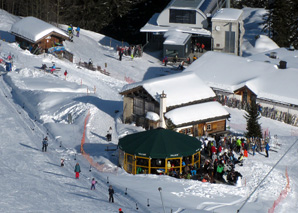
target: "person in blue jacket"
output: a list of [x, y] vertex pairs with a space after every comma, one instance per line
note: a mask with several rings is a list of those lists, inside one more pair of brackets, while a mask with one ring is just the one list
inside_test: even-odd
[[266, 157], [269, 157], [269, 151], [270, 147], [268, 143], [266, 143], [265, 149], [266, 153]]
[[80, 29], [80, 27], [77, 27], [76, 30], [77, 33], [76, 36], [79, 37]]

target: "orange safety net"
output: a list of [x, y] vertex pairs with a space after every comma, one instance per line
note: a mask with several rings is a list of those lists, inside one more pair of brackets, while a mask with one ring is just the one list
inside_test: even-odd
[[285, 173], [287, 180], [287, 184], [285, 188], [280, 194], [277, 200], [275, 200], [273, 205], [268, 211], [268, 213], [274, 213], [274, 211], [276, 207], [282, 200], [286, 198], [287, 195], [290, 190], [289, 178], [287, 170], [287, 169], [286, 167], [286, 171]]
[[110, 170], [109, 168], [105, 168], [105, 165], [103, 164], [99, 164], [92, 159], [89, 154], [85, 152], [84, 147], [83, 147], [85, 143], [86, 131], [86, 127], [88, 120], [90, 116], [90, 112], [88, 112], [87, 116], [86, 116], [84, 124], [84, 128], [83, 135], [81, 141], [81, 148], [80, 150], [83, 157], [88, 161], [90, 165], [98, 170], [98, 171], [103, 172], [103, 171], [108, 172], [117, 172], [117, 168], [115, 169]]

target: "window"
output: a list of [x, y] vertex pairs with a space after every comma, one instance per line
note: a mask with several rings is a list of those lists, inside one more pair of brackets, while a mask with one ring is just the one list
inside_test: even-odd
[[196, 24], [196, 12], [193, 10], [186, 10], [170, 9], [170, 13], [169, 22], [172, 23], [179, 23], [192, 24]]
[[228, 53], [235, 53], [235, 32], [230, 31], [226, 31], [225, 34], [225, 52]]
[[139, 98], [134, 98], [134, 102], [133, 113], [136, 115], [143, 115], [144, 113], [144, 100]]
[[145, 102], [145, 112], [151, 111], [149, 112], [155, 112], [155, 110], [154, 103], [149, 102]]
[[212, 125], [211, 124], [207, 124], [207, 131], [213, 130], [212, 129]]

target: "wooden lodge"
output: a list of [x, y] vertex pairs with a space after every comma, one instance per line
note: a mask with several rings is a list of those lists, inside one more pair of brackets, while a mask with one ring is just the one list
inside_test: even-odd
[[[214, 92], [208, 87], [193, 73], [182, 73], [171, 76], [166, 76], [137, 83], [125, 86], [120, 94], [123, 95], [123, 121], [126, 123], [134, 123], [138, 126], [142, 126], [146, 129], [154, 129], [160, 127], [176, 130], [178, 132], [193, 136], [200, 136], [220, 134], [223, 135], [227, 133], [226, 126], [226, 120], [229, 116], [229, 113], [216, 101]], [[170, 84], [178, 85], [178, 83], [184, 87], [180, 89], [176, 87], [167, 86], [168, 82]], [[159, 86], [165, 89], [164, 93], [159, 92]], [[183, 91], [191, 91], [189, 98], [187, 93]], [[164, 95], [165, 99], [160, 97]]]

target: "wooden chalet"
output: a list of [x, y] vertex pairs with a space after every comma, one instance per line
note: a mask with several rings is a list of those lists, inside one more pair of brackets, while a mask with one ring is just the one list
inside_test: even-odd
[[[215, 95], [211, 88], [206, 86], [194, 73], [189, 72], [149, 80], [125, 86], [120, 93], [123, 97], [123, 119], [125, 123], [134, 123], [147, 129], [154, 129], [162, 126], [161, 123], [164, 118], [165, 122], [165, 128], [174, 129], [178, 132], [194, 136], [200, 136], [214, 134], [226, 134], [226, 120], [229, 116], [229, 114], [218, 102], [214, 101]], [[148, 116], [149, 113], [155, 115], [155, 119], [152, 119], [152, 116]], [[164, 88], [166, 94], [162, 93], [160, 88]], [[164, 94], [167, 98], [159, 98]], [[180, 89], [178, 85], [183, 85]], [[182, 121], [178, 120], [183, 117]], [[177, 86], [172, 87], [172, 84]], [[218, 113], [212, 113], [213, 111]]]
[[26, 17], [12, 25], [11, 29], [11, 33], [16, 36], [16, 40], [20, 45], [21, 48], [30, 50], [31, 52], [36, 54], [44, 52], [48, 52], [49, 48], [62, 45], [62, 42], [69, 39], [68, 35], [62, 30], [48, 23], [34, 17]]

